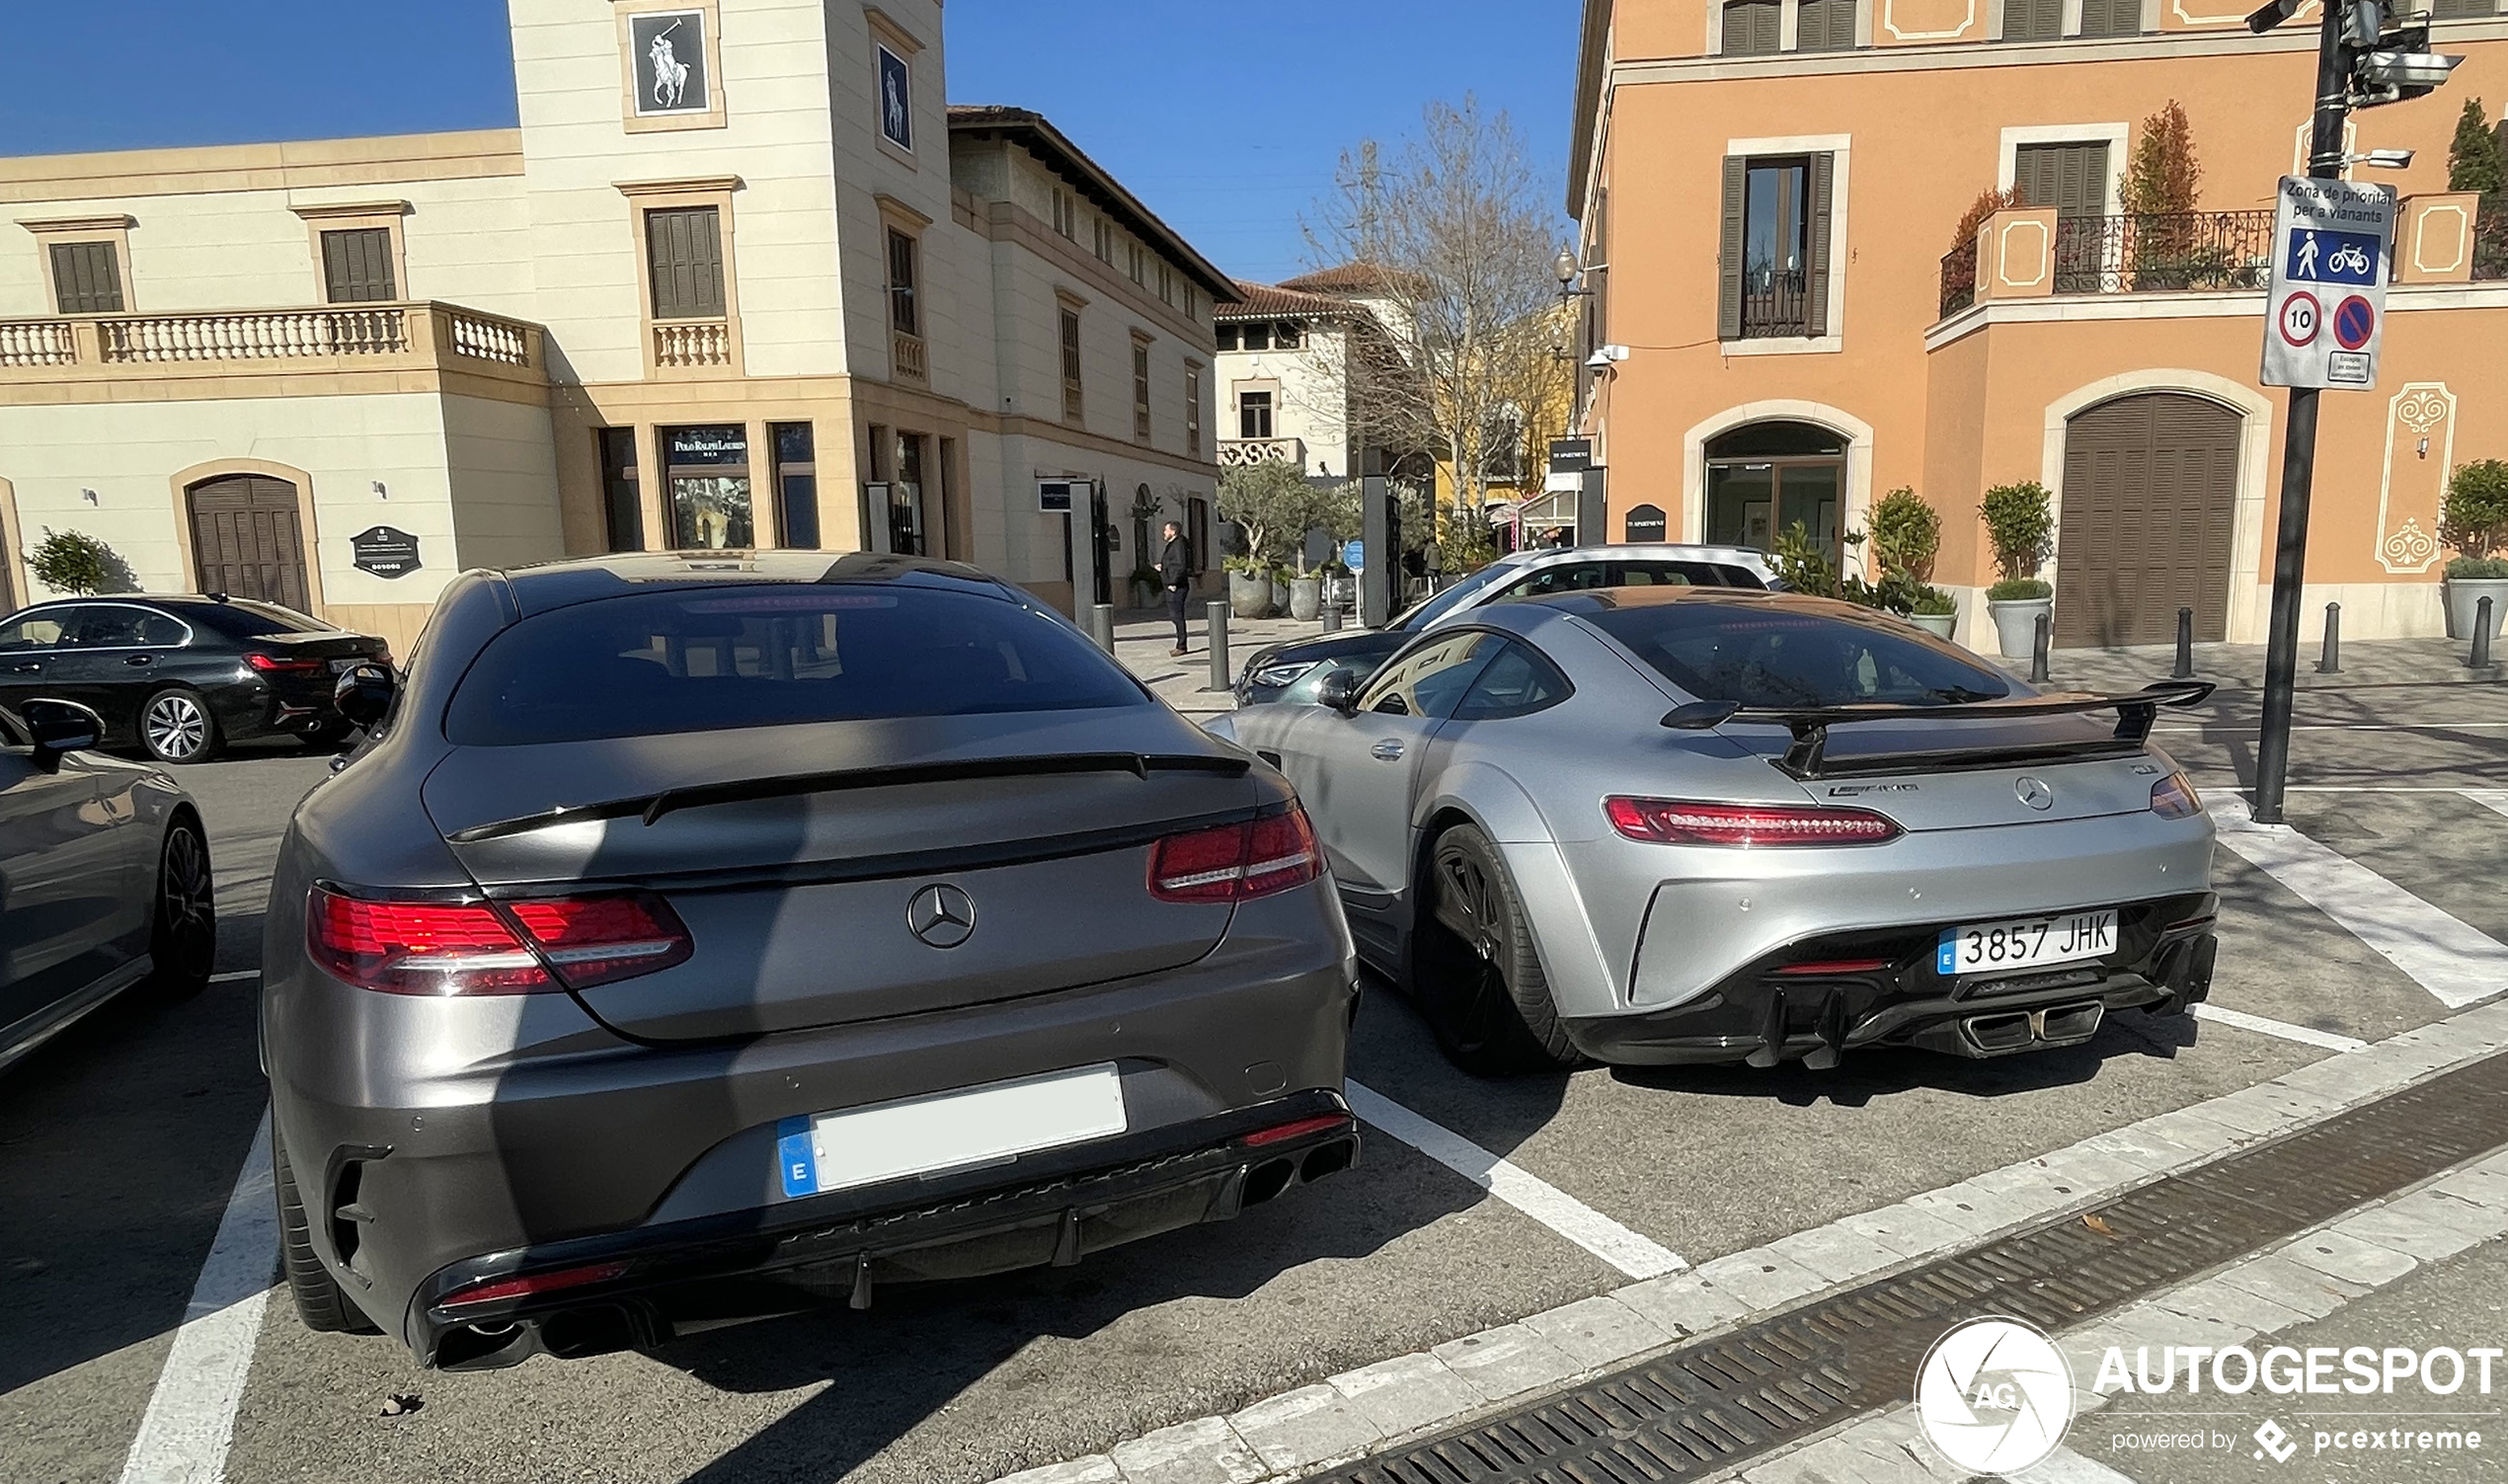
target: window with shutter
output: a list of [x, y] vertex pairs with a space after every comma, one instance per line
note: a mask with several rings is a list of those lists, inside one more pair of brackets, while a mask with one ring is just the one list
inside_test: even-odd
[[1856, 0], [1802, 0], [1798, 10], [1797, 40], [1796, 49], [1803, 52], [1852, 49], [1856, 43]]
[[1829, 333], [1829, 302], [1832, 248], [1832, 207], [1834, 156], [1827, 153], [1810, 155], [1804, 204], [1808, 217], [1808, 249], [1805, 294], [1803, 304], [1803, 334], [1809, 337], [1822, 337]]
[[1063, 415], [1066, 421], [1078, 421], [1083, 417], [1081, 333], [1080, 318], [1077, 310], [1065, 306], [1059, 312], [1059, 334]]
[[327, 296], [332, 303], [388, 301], [398, 298], [393, 267], [392, 234], [388, 228], [326, 231], [321, 234]]
[[2140, 0], [2082, 0], [2081, 33], [2083, 37], [2119, 37], [2140, 35], [2142, 30], [2142, 9]]
[[2025, 205], [2056, 208], [2059, 218], [2105, 215], [2107, 210], [2108, 147], [2105, 141], [2018, 145], [2015, 152], [2014, 187]]
[[917, 263], [917, 243], [913, 237], [892, 228], [887, 231], [889, 295], [891, 300], [893, 329], [901, 335], [919, 336], [919, 316], [916, 298]]
[[719, 209], [713, 206], [651, 209], [646, 215], [651, 271], [653, 315], [656, 320], [724, 318], [726, 310]]
[[1777, 0], [1732, 0], [1723, 10], [1722, 55], [1773, 55], [1779, 50], [1781, 7]]
[[2002, 40], [2038, 41], [2059, 39], [2062, 34], [2063, 0], [2004, 0]]
[[2497, 0], [2435, 0], [2432, 10], [2433, 19], [2471, 19], [2492, 17], [2497, 11]]
[[117, 248], [113, 242], [51, 243], [49, 253], [58, 309], [61, 314], [120, 313], [124, 308]]
[[1731, 156], [1724, 159], [1720, 218], [1719, 279], [1717, 297], [1718, 335], [1721, 340], [1741, 339], [1745, 235], [1745, 204], [1749, 161], [1745, 157]]

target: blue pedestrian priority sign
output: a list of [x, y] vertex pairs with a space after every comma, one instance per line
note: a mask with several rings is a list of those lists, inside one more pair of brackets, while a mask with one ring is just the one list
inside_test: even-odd
[[2278, 186], [2260, 374], [2263, 385], [2326, 389], [2369, 389], [2375, 385], [2384, 315], [2390, 246], [2393, 234], [2394, 196], [2385, 187], [2296, 176], [2282, 178]]
[[1354, 572], [1363, 572], [1366, 566], [1364, 540], [1352, 539], [1346, 542], [1341, 553], [1343, 565]]

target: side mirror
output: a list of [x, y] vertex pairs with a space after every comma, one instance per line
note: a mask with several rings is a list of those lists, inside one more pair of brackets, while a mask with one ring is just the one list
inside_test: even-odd
[[65, 753], [98, 747], [103, 738], [104, 726], [98, 714], [84, 705], [60, 700], [39, 698], [26, 701], [19, 711], [31, 734], [39, 764], [48, 767]]
[[1316, 703], [1346, 716], [1355, 714], [1359, 683], [1358, 676], [1347, 670], [1337, 670], [1319, 682], [1316, 692]]
[[335, 688], [333, 700], [335, 708], [342, 717], [360, 729], [370, 731], [386, 714], [397, 692], [397, 679], [389, 666], [368, 663], [355, 665], [342, 675]]

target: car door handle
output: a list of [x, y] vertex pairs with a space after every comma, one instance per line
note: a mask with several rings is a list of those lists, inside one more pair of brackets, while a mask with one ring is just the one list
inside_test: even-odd
[[1405, 754], [1405, 743], [1397, 739], [1384, 739], [1373, 743], [1370, 750], [1372, 756], [1379, 760], [1398, 760]]
[[138, 666], [152, 664], [154, 657], [147, 655], [142, 655], [125, 658], [125, 665]]
[[42, 667], [41, 662], [28, 662], [11, 666], [11, 673], [39, 673]]

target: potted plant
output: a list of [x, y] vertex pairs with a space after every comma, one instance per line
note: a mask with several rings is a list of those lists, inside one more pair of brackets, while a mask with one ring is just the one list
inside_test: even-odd
[[1944, 640], [1952, 639], [1957, 621], [1957, 604], [1953, 594], [1927, 585], [1920, 588], [1911, 622]]
[[2508, 559], [2498, 554], [2508, 547], [2508, 460], [2484, 459], [2461, 465], [2451, 477], [2440, 520], [2440, 538], [2460, 553], [2445, 568], [2445, 598], [2451, 635], [2469, 640], [2474, 634], [2479, 601], [2484, 596], [2491, 598], [2491, 636], [2497, 638], [2503, 629], [2503, 613], [2508, 613]]
[[1240, 619], [1256, 619], [1269, 616], [1272, 609], [1269, 574], [1252, 556], [1240, 555], [1227, 557], [1224, 563], [1227, 573], [1228, 597], [1232, 614]]
[[2035, 480], [1989, 488], [1979, 508], [2000, 579], [1987, 592], [1989, 610], [1997, 630], [1999, 653], [2006, 658], [2026, 658], [2032, 654], [2037, 616], [2051, 612], [2052, 586], [2037, 576], [2053, 552], [2054, 525], [2050, 493]]

